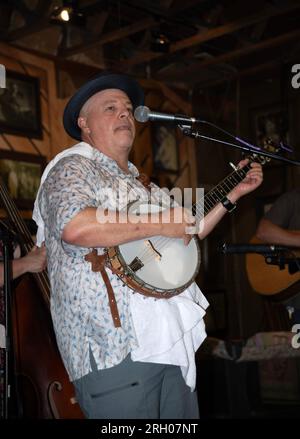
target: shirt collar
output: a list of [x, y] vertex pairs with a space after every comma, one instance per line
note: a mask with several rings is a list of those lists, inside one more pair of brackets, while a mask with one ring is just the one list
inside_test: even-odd
[[95, 148], [94, 149], [93, 153], [95, 161], [102, 165], [106, 167], [115, 174], [123, 178], [133, 177], [135, 178], [139, 176], [139, 172], [135, 165], [129, 161], [128, 162], [129, 174], [125, 173], [118, 165], [115, 160], [114, 160]]

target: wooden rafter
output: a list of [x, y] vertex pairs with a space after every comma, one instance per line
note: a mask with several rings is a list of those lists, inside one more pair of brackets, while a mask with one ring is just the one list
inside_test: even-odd
[[9, 32], [5, 38], [5, 41], [9, 42], [19, 40], [28, 36], [46, 29], [50, 27], [51, 25], [48, 19], [46, 18], [40, 18], [40, 19], [29, 25], [23, 26], [22, 28]]
[[[257, 51], [268, 49], [286, 43], [291, 40], [296, 39], [300, 37], [300, 30], [294, 30], [296, 31], [289, 32], [280, 36], [268, 39], [259, 43], [255, 44], [233, 51], [227, 53], [204, 61], [195, 63], [192, 67], [194, 71], [199, 71], [199, 69], [209, 66], [224, 63], [241, 57], [249, 54], [253, 52], [259, 52]], [[159, 75], [159, 79], [163, 79], [164, 75]]]
[[[237, 31], [266, 19], [292, 11], [300, 8], [300, 2], [297, 2], [290, 5], [279, 8], [268, 8], [260, 13], [236, 20], [206, 31], [197, 34], [193, 36], [179, 41], [171, 45], [169, 52], [173, 53], [214, 39]], [[166, 55], [164, 53], [154, 52], [148, 52], [139, 55], [128, 60], [124, 63], [124, 67], [145, 63]]]
[[48, 54], [38, 50], [16, 45], [17, 44], [12, 44], [11, 47], [43, 58], [48, 59], [54, 62], [57, 67], [71, 74], [75, 71], [79, 75], [80, 73], [83, 77], [89, 77], [98, 73], [101, 69], [94, 66], [85, 64], [70, 60], [66, 60], [65, 58], [59, 56]]
[[86, 51], [91, 49], [95, 47], [99, 47], [105, 44], [114, 42], [144, 30], [154, 27], [157, 23], [155, 19], [150, 17], [137, 23], [126, 26], [108, 33], [101, 36], [98, 36], [91, 41], [87, 43], [80, 44], [70, 48], [60, 51], [59, 55], [67, 57], [72, 55]]
[[14, 41], [25, 37], [29, 35], [40, 31], [50, 26], [49, 20], [47, 16], [51, 6], [51, 2], [44, 0], [39, 0], [34, 11], [32, 11], [22, 2], [14, 2], [14, 5], [24, 18], [26, 23], [24, 26], [15, 30], [8, 32], [4, 39], [7, 41]]
[[258, 73], [278, 69], [278, 66], [282, 64], [282, 59], [277, 59], [272, 61], [249, 68], [244, 69], [239, 71], [232, 72], [219, 79], [210, 80], [197, 84], [198, 88], [206, 89], [209, 87], [213, 87], [223, 83], [227, 81], [230, 81], [237, 78], [241, 78], [250, 76], [254, 76]]

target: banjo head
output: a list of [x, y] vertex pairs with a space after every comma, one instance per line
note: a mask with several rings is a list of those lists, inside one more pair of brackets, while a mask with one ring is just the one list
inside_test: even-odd
[[[117, 259], [122, 267], [125, 276], [121, 277], [122, 281], [132, 288], [143, 294], [158, 297], [171, 297], [184, 291], [194, 280], [198, 272], [200, 264], [200, 248], [196, 237], [192, 238], [188, 246], [184, 245], [183, 240], [175, 238], [169, 238], [161, 236], [155, 236], [150, 238], [134, 241], [114, 247], [114, 252], [108, 252], [112, 264], [112, 258]], [[146, 203], [136, 203], [135, 212], [148, 213], [150, 208], [153, 213], [162, 209], [159, 206]], [[126, 282], [128, 278], [131, 282]]]
[[[144, 240], [134, 241], [135, 245], [133, 249], [129, 242], [118, 247], [120, 259], [130, 275], [142, 286], [161, 291], [172, 291], [180, 289], [182, 291], [187, 288], [197, 275], [200, 263], [200, 253], [198, 243], [194, 237], [187, 246], [184, 245], [183, 240], [179, 239], [166, 238], [161, 236], [155, 236], [148, 240]], [[144, 266], [135, 270], [133, 262], [137, 257]], [[161, 254], [159, 256], [153, 251], [151, 244], [156, 251]]]

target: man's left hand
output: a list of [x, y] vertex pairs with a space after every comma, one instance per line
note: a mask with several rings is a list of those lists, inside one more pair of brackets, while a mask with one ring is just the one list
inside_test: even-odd
[[[253, 162], [251, 164], [251, 168], [247, 173], [245, 178], [231, 191], [230, 196], [230, 201], [234, 202], [241, 197], [254, 190], [261, 184], [263, 180], [263, 176], [262, 167], [259, 163]], [[248, 164], [250, 160], [246, 159], [239, 162], [238, 167], [242, 168]]]

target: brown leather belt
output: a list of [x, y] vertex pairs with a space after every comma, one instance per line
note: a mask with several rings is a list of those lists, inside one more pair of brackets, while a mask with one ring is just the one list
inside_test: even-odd
[[89, 254], [85, 255], [85, 260], [91, 263], [92, 267], [92, 271], [101, 273], [102, 277], [106, 287], [108, 296], [109, 304], [113, 321], [115, 327], [121, 327], [121, 324], [118, 310], [114, 292], [110, 282], [110, 280], [105, 268], [106, 254], [98, 255], [96, 249], [93, 249]]
[[[105, 269], [107, 254], [98, 255], [97, 250], [93, 249], [90, 253], [85, 256], [85, 260], [91, 263], [92, 267], [92, 271], [101, 273], [104, 282], [106, 287], [109, 301], [109, 304], [114, 324], [115, 327], [121, 327], [121, 324], [118, 310], [114, 292], [110, 282], [109, 278]], [[148, 176], [145, 174], [140, 173], [137, 178], [143, 185], [150, 192], [150, 186], [151, 182]], [[112, 267], [111, 268], [112, 272], [117, 272]]]

